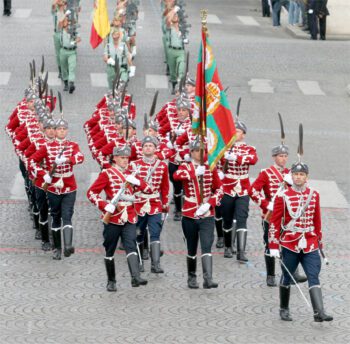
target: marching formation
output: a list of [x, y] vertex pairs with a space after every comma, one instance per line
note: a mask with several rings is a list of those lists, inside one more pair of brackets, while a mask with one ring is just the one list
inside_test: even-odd
[[[229, 259], [235, 255], [238, 262], [245, 265], [248, 261], [247, 245], [248, 231], [247, 225], [250, 197], [261, 209], [267, 280], [267, 286], [275, 288], [275, 259], [279, 260], [283, 268], [280, 284], [280, 318], [286, 321], [292, 320], [289, 310], [290, 285], [308, 281], [315, 322], [334, 320], [324, 312], [319, 276], [321, 267], [322, 237], [319, 194], [307, 186], [309, 167], [302, 161], [303, 149], [303, 127], [299, 127], [298, 159], [289, 170], [287, 166], [289, 150], [285, 143], [285, 135], [281, 114], [279, 118], [281, 130], [281, 143], [271, 149], [273, 164], [260, 172], [256, 180], [250, 185], [249, 168], [258, 162], [257, 149], [244, 141], [249, 130], [240, 115], [241, 98], [238, 102], [235, 119], [235, 140], [213, 168], [208, 161], [210, 139], [203, 140], [193, 129], [194, 116], [197, 106], [196, 81], [190, 77], [188, 69], [189, 54], [185, 59], [183, 44], [186, 37], [175, 17], [184, 17], [182, 2], [162, 1], [166, 34], [163, 41], [174, 91], [178, 82], [177, 96], [157, 110], [158, 91], [154, 93], [149, 112], [142, 119], [138, 118], [132, 95], [128, 93], [127, 87], [132, 65], [132, 54], [136, 54], [134, 22], [137, 18], [137, 2], [120, 1], [113, 21], [115, 25], [106, 45], [105, 56], [110, 89], [96, 106], [92, 115], [83, 125], [92, 158], [101, 172], [86, 192], [88, 200], [100, 210], [103, 229], [104, 260], [107, 277], [107, 291], [117, 292], [114, 256], [120, 239], [124, 249], [133, 287], [145, 286], [149, 282], [140, 275], [145, 269], [144, 263], [150, 249], [151, 273], [162, 274], [166, 269], [161, 263], [161, 234], [173, 201], [174, 207], [173, 221], [181, 223], [186, 248], [187, 284], [189, 289], [198, 289], [197, 272], [197, 250], [200, 242], [204, 289], [217, 288], [219, 284], [213, 280], [213, 260], [212, 251], [215, 227], [217, 234], [216, 248], [224, 248], [223, 257]], [[42, 250], [47, 251], [53, 249], [53, 260], [62, 260], [62, 254], [68, 258], [74, 253], [72, 220], [77, 188], [73, 170], [75, 165], [83, 163], [84, 158], [77, 143], [67, 138], [69, 124], [63, 115], [62, 97], [48, 92], [48, 76], [43, 58], [39, 74], [34, 60], [30, 63], [31, 79], [23, 100], [19, 102], [8, 121], [6, 131], [13, 144], [24, 180], [35, 231], [35, 239], [42, 240]], [[64, 81], [67, 76], [61, 47], [59, 69]], [[143, 124], [142, 138], [136, 136], [136, 122]], [[300, 275], [297, 271], [299, 263], [303, 267], [306, 277]], [[59, 9], [66, 2], [58, 0], [54, 4]], [[64, 18], [71, 13], [65, 7], [61, 14]], [[177, 49], [174, 37], [182, 42], [181, 49]], [[121, 20], [125, 13], [130, 13], [129, 20]], [[128, 55], [118, 55], [123, 50], [128, 50]], [[188, 28], [182, 21], [182, 28]]]

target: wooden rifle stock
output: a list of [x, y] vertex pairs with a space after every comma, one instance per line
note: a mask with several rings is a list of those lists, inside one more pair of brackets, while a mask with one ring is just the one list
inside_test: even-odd
[[[57, 166], [58, 165], [54, 162], [50, 172], [49, 171], [49, 176], [52, 177], [56, 170]], [[42, 189], [46, 192], [48, 188], [48, 183], [45, 182], [42, 187], [44, 188]], [[61, 151], [58, 157], [61, 157], [66, 148], [66, 146], [64, 146]]]

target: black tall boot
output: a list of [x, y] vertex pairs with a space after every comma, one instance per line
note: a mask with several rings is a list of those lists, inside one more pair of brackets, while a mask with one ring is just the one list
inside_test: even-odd
[[267, 286], [272, 287], [278, 286], [277, 285], [275, 279], [275, 258], [273, 257], [271, 257], [265, 254], [264, 256], [265, 258], [266, 270], [267, 276], [266, 280]]
[[39, 212], [34, 212], [34, 209], [33, 211], [33, 229], [35, 229], [35, 238], [36, 240], [40, 240], [42, 239], [41, 228], [39, 220]]
[[175, 91], [177, 83], [178, 82], [172, 82], [172, 89], [171, 94], [174, 95], [175, 95]]
[[128, 265], [131, 276], [131, 281], [132, 287], [138, 287], [141, 285], [145, 285], [149, 282], [147, 280], [143, 279], [140, 277], [139, 264], [138, 257], [136, 252], [133, 252], [127, 255], [127, 257]]
[[193, 257], [187, 256], [187, 266], [188, 278], [187, 283], [189, 288], [192, 289], [198, 289], [199, 287], [198, 283], [197, 282], [196, 270], [197, 264], [197, 257]]
[[141, 243], [135, 243], [138, 245], [139, 251], [139, 259], [141, 262], [139, 264], [139, 268], [140, 272], [144, 272], [145, 271], [144, 268], [143, 258], [142, 258], [144, 250], [144, 244], [143, 242]]
[[73, 227], [69, 225], [63, 227], [63, 231], [64, 247], [64, 256], [66, 257], [70, 257], [71, 254], [74, 254], [75, 250], [76, 249], [72, 246], [73, 232]]
[[245, 256], [245, 252], [247, 237], [247, 230], [246, 229], [237, 231], [237, 260], [240, 262], [244, 263], [248, 262], [248, 258]]
[[69, 93], [72, 94], [74, 92], [75, 88], [74, 82], [69, 82]]
[[43, 223], [39, 222], [40, 232], [41, 230], [42, 246], [42, 250], [44, 251], [48, 251], [52, 249], [49, 237], [49, 234], [48, 221], [47, 221], [42, 224]]
[[61, 231], [60, 229], [58, 230], [52, 230], [53, 241], [54, 245], [54, 250], [52, 258], [55, 260], [61, 260], [61, 253], [62, 249], [61, 244]]
[[314, 318], [315, 322], [332, 321], [333, 321], [333, 317], [325, 313], [323, 303], [322, 292], [321, 287], [317, 286], [313, 287], [312, 286], [309, 290], [311, 301], [314, 312]]
[[223, 232], [222, 225], [223, 221], [222, 218], [218, 219], [215, 218], [215, 225], [217, 234], [217, 238], [216, 247], [218, 248], [222, 248], [224, 247], [224, 243]]
[[146, 228], [144, 238], [144, 243], [143, 241], [144, 246], [142, 255], [142, 259], [144, 260], [148, 260], [149, 258], [149, 240], [148, 231]]
[[59, 73], [58, 74], [58, 78], [61, 79], [62, 78], [61, 67], [58, 67]]
[[160, 263], [160, 243], [159, 241], [155, 241], [151, 243], [151, 272], [154, 273], [164, 273], [164, 270], [161, 268]]
[[203, 286], [204, 289], [216, 288], [218, 287], [218, 283], [214, 282], [212, 278], [212, 271], [213, 259], [211, 254], [204, 254], [201, 259], [202, 259], [203, 279], [204, 279]]
[[175, 212], [173, 220], [176, 221], [181, 221], [182, 217], [182, 211], [181, 213], [182, 205], [182, 196], [181, 194], [179, 195], [174, 195], [175, 208]]
[[225, 247], [224, 252], [224, 258], [231, 258], [233, 257], [232, 250], [232, 228], [228, 229], [223, 228], [224, 240]]
[[280, 314], [281, 320], [288, 321], [292, 321], [292, 318], [290, 317], [289, 308], [290, 290], [290, 286], [286, 286], [280, 285], [279, 289], [280, 299]]
[[236, 232], [237, 224], [236, 220], [233, 220], [232, 239], [232, 253], [235, 254], [237, 253], [236, 236]]
[[66, 80], [64, 80], [64, 86], [63, 91], [68, 91], [69, 87], [68, 86], [68, 81]]
[[114, 258], [110, 259], [108, 258], [110, 257], [105, 257], [104, 262], [105, 260], [105, 265], [108, 279], [106, 289], [110, 292], [116, 292], [117, 290], [116, 286], [115, 267]]
[[[297, 268], [293, 275], [294, 278], [297, 283], [303, 283], [307, 281], [307, 279], [306, 275], [301, 274], [299, 271], [299, 267], [297, 267]], [[292, 280], [292, 284], [294, 284], [293, 282]]]

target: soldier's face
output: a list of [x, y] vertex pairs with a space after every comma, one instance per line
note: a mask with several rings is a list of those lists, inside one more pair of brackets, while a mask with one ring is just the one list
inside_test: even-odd
[[288, 159], [288, 155], [286, 154], [279, 154], [275, 156], [274, 155], [274, 160], [276, 165], [280, 167], [285, 167]]
[[129, 158], [128, 156], [114, 156], [113, 159], [114, 163], [120, 167], [124, 169], [128, 166], [128, 162]]
[[55, 129], [51, 127], [49, 127], [45, 129], [45, 134], [49, 139], [53, 139], [55, 136]]
[[306, 183], [308, 179], [308, 175], [304, 172], [294, 172], [296, 173], [292, 173], [292, 177], [293, 183], [297, 186], [302, 187]]
[[188, 116], [189, 118], [189, 113], [188, 109], [183, 108], [179, 108], [181, 109], [178, 109], [178, 116], [179, 120], [185, 120]]
[[63, 127], [57, 127], [56, 130], [56, 137], [61, 140], [66, 138], [68, 129]]
[[154, 144], [152, 143], [145, 143], [142, 150], [144, 155], [147, 157], [153, 156], [156, 150], [156, 148]]
[[199, 162], [200, 160], [200, 149], [194, 149], [196, 150], [192, 150], [191, 153], [191, 157], [194, 161]]
[[31, 100], [27, 102], [27, 105], [28, 109], [29, 109], [33, 111], [34, 109], [34, 100]]
[[244, 140], [245, 138], [245, 133], [240, 129], [236, 129], [236, 142], [239, 142]]
[[187, 93], [191, 95], [192, 94], [195, 92], [195, 86], [194, 86], [190, 84], [186, 84], [186, 89]]

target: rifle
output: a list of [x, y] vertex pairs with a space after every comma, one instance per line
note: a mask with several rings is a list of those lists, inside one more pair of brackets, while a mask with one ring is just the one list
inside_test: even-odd
[[[120, 200], [129, 184], [129, 182], [125, 181], [122, 185], [121, 187], [116, 194], [112, 199], [110, 203], [116, 207], [117, 210], [118, 206], [117, 207], [119, 200]], [[107, 211], [103, 217], [103, 223], [107, 224], [108, 225], [113, 214]], [[139, 170], [137, 168], [132, 175], [132, 176], [136, 176], [138, 174]]]

